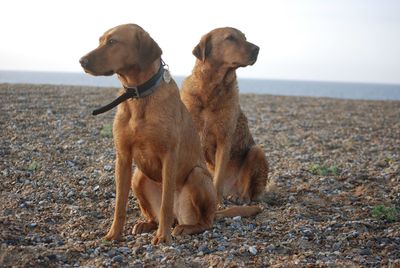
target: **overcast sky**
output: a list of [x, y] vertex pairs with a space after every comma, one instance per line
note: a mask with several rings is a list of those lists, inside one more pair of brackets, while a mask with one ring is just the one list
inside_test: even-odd
[[164, 1], [108, 0], [87, 1], [77, 0], [2, 0], [0, 21], [1, 33], [0, 58], [0, 70], [26, 70], [82, 72], [78, 62], [80, 57], [97, 46], [99, 37], [108, 29], [117, 25], [127, 23], [137, 23], [150, 33], [163, 50], [163, 58], [169, 64], [172, 75], [186, 75], [191, 72], [195, 59], [191, 52], [203, 34], [217, 27], [230, 26], [237, 28], [246, 34], [249, 41], [261, 47], [258, 62], [253, 66], [239, 70], [239, 77], [257, 78], [395, 83], [400, 84], [400, 0], [394, 0], [261, 0], [246, 1], [226, 0], [210, 0], [190, 1], [168, 0]]

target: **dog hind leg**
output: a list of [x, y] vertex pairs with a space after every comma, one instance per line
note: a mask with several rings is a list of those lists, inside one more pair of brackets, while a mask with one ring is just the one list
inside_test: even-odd
[[239, 201], [242, 203], [250, 203], [250, 201], [254, 201], [259, 199], [261, 195], [264, 191], [268, 178], [268, 164], [264, 153], [262, 149], [258, 146], [251, 147], [246, 156], [243, 164], [240, 170], [238, 183], [239, 193]]
[[177, 212], [178, 224], [174, 229], [172, 233], [175, 236], [189, 234], [195, 234], [200, 233], [212, 227], [213, 222], [215, 215], [217, 203], [217, 195], [210, 176], [203, 168], [197, 167], [196, 166], [190, 174], [179, 196]]
[[138, 200], [141, 211], [146, 221], [138, 221], [134, 226], [132, 230], [132, 234], [136, 234], [147, 233], [157, 229], [159, 220], [158, 220], [161, 203], [161, 184], [158, 184], [150, 179], [146, 176], [138, 169], [136, 169], [132, 179], [132, 189], [135, 195]]

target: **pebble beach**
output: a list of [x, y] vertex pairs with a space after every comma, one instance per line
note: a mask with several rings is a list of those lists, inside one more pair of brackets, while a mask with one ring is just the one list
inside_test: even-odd
[[132, 226], [142, 217], [135, 198], [132, 193], [129, 202], [124, 242], [110, 242], [102, 240], [112, 223], [115, 199], [114, 170], [115, 151], [113, 145], [111, 126], [115, 110], [96, 116], [91, 115], [93, 110], [108, 103], [116, 97], [117, 89], [109, 88], [22, 84], [0, 84], [0, 267], [274, 267], [400, 267], [400, 101], [371, 101], [245, 94], [240, 95], [242, 109], [248, 118], [250, 129], [256, 142], [263, 148], [270, 165], [270, 183], [260, 205], [264, 210], [254, 218], [226, 218], [216, 220], [212, 229], [198, 235], [178, 237], [169, 245], [151, 246], [152, 233], [135, 236], [131, 235]]

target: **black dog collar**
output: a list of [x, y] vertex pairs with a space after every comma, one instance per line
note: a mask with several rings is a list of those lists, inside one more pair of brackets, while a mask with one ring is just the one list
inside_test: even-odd
[[160, 67], [157, 73], [147, 81], [139, 86], [133, 87], [128, 87], [124, 85], [125, 93], [124, 93], [116, 99], [110, 103], [100, 108], [93, 111], [91, 115], [97, 115], [108, 111], [112, 109], [121, 103], [130, 98], [134, 98], [136, 99], [144, 97], [149, 95], [153, 93], [158, 87], [163, 77], [165, 62], [161, 61]]

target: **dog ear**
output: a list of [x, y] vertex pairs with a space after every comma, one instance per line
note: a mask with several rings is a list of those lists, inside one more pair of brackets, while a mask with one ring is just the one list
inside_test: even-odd
[[211, 42], [211, 37], [210, 35], [206, 35], [202, 37], [199, 44], [194, 48], [192, 52], [195, 57], [204, 62], [205, 60], [209, 55], [211, 51], [211, 47], [210, 40]]
[[139, 46], [138, 50], [139, 54], [139, 60], [138, 64], [141, 69], [143, 70], [150, 66], [155, 60], [161, 57], [162, 51], [158, 44], [154, 41], [148, 33], [143, 30], [140, 34], [138, 38], [139, 38]]

